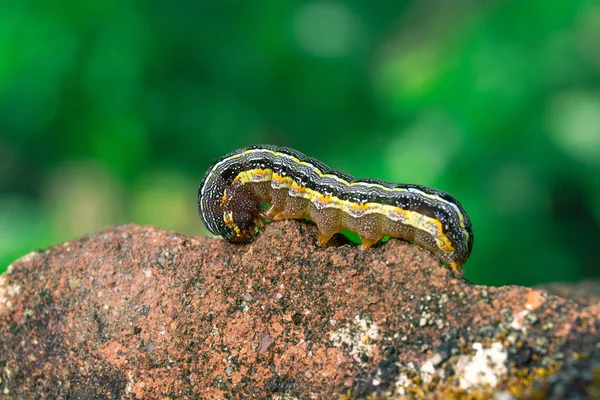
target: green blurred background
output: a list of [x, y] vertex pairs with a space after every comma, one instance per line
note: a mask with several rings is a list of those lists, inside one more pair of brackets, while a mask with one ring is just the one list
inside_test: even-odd
[[551, 281], [572, 281], [600, 276], [597, 250], [600, 240], [600, 2], [580, 0], [510, 1], [282, 1], [278, 2], [206, 1], [59, 0], [51, 1], [3, 0], [0, 4], [0, 271], [20, 255], [117, 223], [151, 224], [192, 235], [207, 234], [196, 212], [196, 187], [207, 167], [222, 154], [248, 144], [267, 143], [290, 146], [353, 175], [437, 187], [458, 197], [472, 218], [476, 243], [465, 276], [477, 284], [533, 284]]

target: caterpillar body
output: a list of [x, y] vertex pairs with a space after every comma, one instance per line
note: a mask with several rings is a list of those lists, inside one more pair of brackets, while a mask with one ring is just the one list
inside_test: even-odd
[[[346, 230], [356, 232], [361, 238], [363, 248], [368, 248], [386, 236], [403, 239], [414, 243], [428, 250], [445, 262], [458, 274], [470, 255], [474, 240], [470, 219], [460, 203], [452, 196], [442, 191], [420, 185], [392, 183], [375, 179], [356, 179], [349, 174], [329, 169], [324, 163], [289, 148], [266, 145], [258, 145], [238, 149], [220, 158], [208, 169], [198, 188], [198, 210], [201, 218], [209, 231], [230, 241], [243, 243], [252, 241], [266, 220], [303, 219], [309, 218], [316, 224], [318, 231], [318, 244], [324, 246], [334, 234]], [[263, 210], [262, 203], [269, 203], [268, 210]]]

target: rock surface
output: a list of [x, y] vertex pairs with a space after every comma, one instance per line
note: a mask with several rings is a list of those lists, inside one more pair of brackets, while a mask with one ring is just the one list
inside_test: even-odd
[[125, 226], [107, 230], [44, 250], [33, 252], [16, 261], [0, 279], [0, 398], [146, 399], [279, 398], [383, 398], [422, 397], [455, 398], [591, 398], [600, 396], [600, 304], [583, 305], [527, 287], [476, 287], [455, 276], [421, 248], [395, 239], [364, 252], [354, 245], [337, 243], [327, 248], [316, 247], [316, 231], [310, 223], [287, 221], [269, 224], [251, 245], [232, 245], [224, 241], [200, 237], [193, 238], [151, 227]]
[[584, 306], [589, 306], [600, 302], [600, 281], [589, 280], [591, 281], [584, 281], [575, 283], [561, 282], [543, 284], [536, 287], [538, 289], [546, 291], [551, 294], [572, 300]]

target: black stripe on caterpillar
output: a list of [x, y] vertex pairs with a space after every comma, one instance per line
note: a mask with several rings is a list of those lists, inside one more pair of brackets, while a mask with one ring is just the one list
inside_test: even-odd
[[[268, 145], [258, 145], [238, 149], [222, 157], [210, 167], [203, 178], [198, 190], [198, 208], [200, 216], [209, 231], [233, 242], [251, 242], [266, 220], [302, 219], [309, 218], [318, 226], [318, 244], [324, 246], [334, 234], [346, 230], [355, 232], [360, 236], [363, 248], [368, 248], [386, 236], [412, 241], [436, 255], [458, 274], [470, 255], [473, 244], [473, 233], [469, 217], [459, 202], [452, 196], [442, 191], [420, 185], [392, 183], [375, 179], [356, 179], [348, 174], [330, 169], [323, 163], [292, 149]], [[262, 207], [263, 202], [271, 204], [265, 212]]]

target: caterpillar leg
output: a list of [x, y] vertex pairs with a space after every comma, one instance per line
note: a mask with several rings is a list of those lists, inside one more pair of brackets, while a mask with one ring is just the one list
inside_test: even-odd
[[336, 232], [328, 233], [324, 234], [319, 231], [317, 241], [318, 239], [318, 245], [321, 247], [326, 247], [327, 243]]
[[256, 228], [261, 229], [264, 227], [265, 221], [263, 216], [262, 213], [253, 221]]
[[274, 203], [263, 213], [261, 213], [262, 215], [265, 219], [274, 220], [281, 220], [284, 219], [280, 217], [280, 215], [283, 211], [283, 207], [282, 207], [275, 203]]
[[461, 265], [456, 262], [451, 262], [449, 263], [448, 264], [449, 268], [458, 276], [462, 276], [463, 272], [461, 266]]
[[361, 246], [360, 246], [362, 250], [365, 250], [369, 248], [381, 240], [381, 238], [377, 238], [375, 239], [361, 236]]

